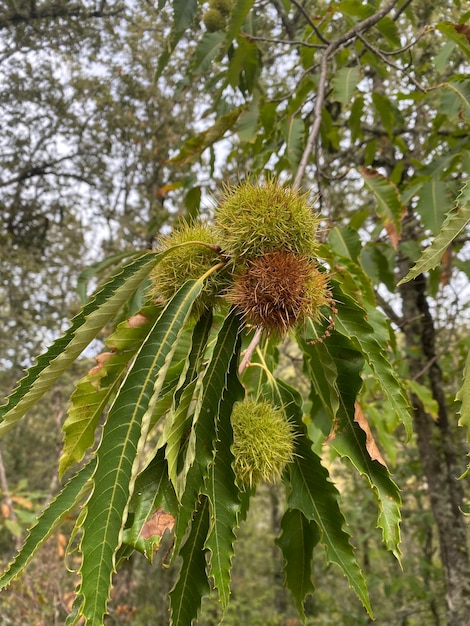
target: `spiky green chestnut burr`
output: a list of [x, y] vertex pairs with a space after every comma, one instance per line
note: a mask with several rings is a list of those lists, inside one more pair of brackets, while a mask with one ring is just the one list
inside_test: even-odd
[[234, 405], [231, 418], [233, 431], [233, 448], [234, 460], [233, 467], [239, 486], [251, 488], [262, 482], [274, 483], [279, 481], [286, 465], [292, 461], [294, 456], [295, 434], [292, 426], [287, 419], [283, 410], [275, 407], [268, 402], [247, 399]]
[[315, 215], [305, 195], [288, 187], [284, 187], [276, 180], [270, 179], [260, 183], [245, 181], [238, 186], [228, 187], [224, 189], [220, 203], [215, 213], [215, 229], [219, 243], [224, 253], [238, 263], [262, 256], [267, 253], [278, 251], [285, 251], [310, 257], [316, 257], [319, 245], [316, 235], [319, 220]]
[[210, 8], [203, 14], [203, 21], [206, 28], [208, 32], [215, 32], [219, 30], [223, 30], [226, 25], [226, 18], [218, 8]]
[[235, 278], [227, 293], [227, 300], [236, 306], [248, 324], [255, 326], [262, 326], [268, 333], [281, 337], [298, 324], [303, 324], [309, 318], [319, 321], [322, 307], [331, 304], [331, 296], [328, 289], [327, 275], [319, 271], [315, 262], [306, 256], [283, 251], [267, 253], [251, 261]]
[[[155, 266], [150, 275], [151, 283], [149, 294], [157, 298], [162, 298], [165, 302], [169, 301], [187, 280], [199, 278], [220, 261], [219, 251], [213, 231], [205, 224], [196, 222], [192, 224], [183, 223], [169, 235], [160, 238], [157, 252], [162, 252], [180, 244], [188, 244], [176, 248], [170, 252]], [[221, 302], [222, 298], [220, 294], [227, 286], [227, 278], [224, 270], [216, 270], [206, 280], [201, 293], [196, 300], [193, 306], [193, 313], [198, 316], [208, 309], [212, 308]]]
[[224, 16], [227, 16], [230, 12], [233, 6], [233, 4], [232, 0], [209, 0], [209, 6], [212, 8], [216, 9], [221, 12]]

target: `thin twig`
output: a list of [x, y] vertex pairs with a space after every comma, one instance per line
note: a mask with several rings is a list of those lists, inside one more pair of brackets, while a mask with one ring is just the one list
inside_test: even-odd
[[375, 294], [378, 306], [380, 306], [391, 322], [393, 322], [398, 328], [403, 329], [404, 321], [403, 317], [396, 313], [390, 304], [376, 291]]
[[249, 364], [252, 356], [255, 350], [258, 345], [262, 335], [263, 330], [263, 326], [258, 326], [254, 335], [250, 343], [245, 352], [242, 360], [239, 366], [238, 373], [240, 377], [241, 375]]
[[379, 51], [385, 56], [395, 56], [406, 52], [415, 46], [423, 36], [434, 30], [434, 26], [426, 26], [416, 37], [416, 38], [405, 46], [401, 48], [394, 50], [387, 51], [381, 50]]
[[331, 41], [323, 53], [320, 62], [320, 70], [312, 128], [293, 183], [293, 189], [300, 189], [302, 179], [311, 155], [316, 145], [320, 129], [322, 114], [322, 109], [326, 90], [328, 63], [329, 57], [342, 45], [355, 37], [375, 24], [387, 14], [399, 0], [389, 0], [378, 12], [358, 23], [348, 31], [336, 39]]
[[319, 40], [323, 42], [327, 46], [329, 42], [323, 35], [319, 30], [316, 25], [311, 19], [309, 14], [303, 5], [297, 0], [291, 0], [291, 1], [303, 15]]
[[257, 36], [252, 35], [242, 31], [240, 34], [242, 36], [249, 41], [257, 41], [284, 45], [291, 46], [305, 47], [319, 49], [323, 49], [326, 47], [322, 44], [314, 44], [299, 40], [289, 40]]
[[358, 33], [357, 37], [362, 41], [366, 48], [367, 48], [380, 58], [384, 63], [402, 73], [417, 87], [417, 89], [426, 94], [428, 90], [423, 86], [412, 76], [408, 73], [406, 69], [401, 67], [387, 58], [382, 52], [372, 44], [366, 40], [364, 36]]

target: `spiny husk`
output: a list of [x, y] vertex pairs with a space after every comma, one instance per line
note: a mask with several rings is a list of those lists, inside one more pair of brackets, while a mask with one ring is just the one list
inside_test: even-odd
[[272, 405], [268, 402], [247, 399], [234, 405], [231, 418], [234, 438], [233, 447], [234, 460], [233, 467], [239, 486], [252, 488], [262, 482], [274, 483], [279, 481], [286, 465], [292, 461], [294, 456], [295, 436], [293, 427], [287, 419], [283, 410]]
[[227, 300], [237, 306], [249, 325], [263, 326], [269, 333], [282, 336], [295, 325], [304, 323], [308, 317], [318, 321], [321, 316], [321, 307], [330, 303], [331, 297], [328, 290], [326, 274], [320, 272], [315, 263], [306, 256], [281, 251], [269, 253], [249, 262], [248, 267], [237, 276], [227, 294]]
[[231, 0], [209, 0], [209, 6], [218, 10], [224, 15], [226, 16], [229, 14], [233, 7], [233, 1]]
[[[196, 222], [192, 224], [183, 223], [169, 235], [161, 237], [159, 241], [158, 251], [164, 251], [178, 244], [190, 242], [196, 242], [182, 247], [175, 248], [155, 266], [150, 276], [151, 282], [150, 295], [161, 298], [166, 302], [170, 300], [176, 292], [187, 280], [200, 278], [203, 274], [220, 261], [214, 233], [206, 224]], [[193, 305], [193, 313], [198, 316], [206, 310], [219, 304], [222, 299], [220, 294], [227, 286], [228, 282], [226, 272], [222, 271], [214, 271], [206, 280], [202, 292]]]
[[210, 33], [225, 29], [226, 23], [226, 18], [219, 9], [214, 7], [215, 8], [210, 8], [204, 13], [203, 17], [203, 21], [206, 28]]
[[214, 225], [218, 241], [224, 253], [236, 263], [256, 258], [270, 252], [283, 250], [313, 258], [317, 256], [319, 244], [316, 237], [316, 233], [319, 221], [308, 201], [307, 196], [288, 187], [284, 187], [275, 180], [271, 179], [261, 183], [245, 181], [238, 186], [225, 187], [221, 201], [215, 213], [215, 221]]

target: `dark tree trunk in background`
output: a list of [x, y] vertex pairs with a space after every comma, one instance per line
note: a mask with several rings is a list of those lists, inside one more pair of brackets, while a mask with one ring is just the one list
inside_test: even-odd
[[[462, 512], [464, 496], [462, 483], [458, 479], [464, 470], [464, 458], [456, 444], [456, 419], [449, 411], [445, 396], [442, 374], [437, 357], [435, 326], [426, 291], [426, 278], [422, 275], [400, 287], [403, 310], [403, 331], [405, 336], [411, 377], [428, 386], [438, 406], [438, 420], [433, 419], [427, 412], [418, 398], [413, 397], [414, 426], [422, 469], [430, 499], [431, 507], [438, 531], [440, 554], [445, 573], [448, 626], [463, 626], [470, 623], [470, 568], [467, 541], [467, 521]], [[413, 239], [413, 221], [407, 221], [404, 227], [404, 238]], [[400, 259], [400, 271], [404, 276], [409, 268], [409, 259]]]

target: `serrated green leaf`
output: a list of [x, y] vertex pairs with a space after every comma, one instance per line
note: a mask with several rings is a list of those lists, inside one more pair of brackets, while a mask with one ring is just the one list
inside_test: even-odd
[[419, 193], [418, 201], [416, 205], [416, 211], [421, 217], [422, 222], [425, 228], [429, 229], [434, 236], [441, 229], [445, 214], [450, 210], [450, 200], [448, 187], [445, 182], [434, 176], [431, 180], [424, 182]]
[[434, 398], [432, 394], [432, 389], [422, 384], [415, 380], [405, 380], [404, 383], [411, 393], [415, 394], [423, 406], [425, 410], [433, 419], [438, 420], [439, 408], [437, 401]]
[[296, 443], [296, 454], [293, 462], [289, 466], [288, 506], [292, 509], [299, 509], [307, 519], [316, 523], [320, 531], [320, 541], [325, 547], [327, 560], [339, 566], [371, 617], [372, 613], [366, 582], [357, 562], [349, 536], [345, 529], [346, 523], [339, 506], [339, 493], [329, 478], [328, 472], [312, 449], [312, 443], [308, 437], [302, 419], [301, 396], [279, 380], [279, 389], [285, 400], [286, 415], [295, 423], [297, 432]]
[[395, 413], [397, 420], [403, 424], [409, 437], [412, 433], [412, 424], [410, 407], [402, 385], [385, 351], [385, 330], [381, 323], [382, 316], [375, 307], [365, 304], [365, 308], [359, 306], [353, 297], [346, 293], [336, 281], [332, 281], [334, 298], [338, 303], [338, 312], [335, 323], [336, 330], [353, 341], [353, 345], [359, 350], [373, 371], [391, 410]]
[[470, 80], [466, 79], [461, 80], [456, 80], [451, 82], [443, 83], [440, 87], [442, 91], [440, 105], [441, 111], [451, 118], [464, 118], [467, 122], [470, 121]]
[[299, 164], [302, 157], [304, 146], [304, 133], [305, 129], [303, 120], [301, 118], [292, 116], [289, 119], [285, 127], [286, 154], [293, 172], [295, 171]]
[[89, 447], [93, 445], [96, 427], [129, 362], [135, 353], [157, 317], [159, 310], [156, 306], [148, 307], [140, 313], [138, 325], [130, 325], [128, 320], [121, 323], [105, 342], [106, 346], [114, 352], [101, 353], [107, 358], [99, 361], [99, 365], [92, 368], [88, 374], [79, 381], [76, 388], [71, 397], [71, 405], [68, 410], [67, 417], [63, 425], [64, 441], [63, 449], [59, 464], [59, 473], [61, 477], [75, 462], [80, 461]]
[[332, 81], [332, 95], [333, 99], [347, 106], [351, 102], [353, 94], [359, 81], [361, 78], [361, 71], [359, 66], [355, 66], [351, 67], [343, 67], [336, 72]]
[[198, 5], [198, 0], [173, 0], [173, 19], [171, 33], [165, 43], [164, 50], [158, 61], [156, 74], [155, 78], [158, 79], [161, 75], [167, 64], [174, 50], [184, 34], [186, 30], [191, 24]]
[[393, 137], [394, 128], [396, 128], [397, 119], [397, 112], [389, 98], [387, 98], [384, 94], [377, 92], [372, 92], [372, 101], [374, 105], [376, 113], [376, 116], [382, 124], [389, 137]]
[[363, 357], [355, 348], [354, 343], [335, 332], [326, 341], [330, 353], [333, 357], [338, 371], [337, 383], [340, 403], [335, 435], [328, 444], [342, 457], [347, 457], [358, 471], [367, 479], [379, 506], [378, 525], [382, 530], [384, 543], [391, 552], [400, 560], [399, 544], [400, 540], [400, 530], [399, 526], [401, 519], [400, 510], [401, 500], [398, 488], [391, 478], [387, 468], [377, 461], [372, 460], [366, 448], [366, 436], [355, 420], [355, 403], [362, 384], [360, 375], [363, 365]]
[[396, 20], [389, 16], [386, 16], [379, 20], [375, 26], [375, 27], [394, 47], [399, 48], [401, 45], [401, 32], [397, 24]]
[[[123, 535], [122, 558], [129, 557], [129, 547], [139, 550], [151, 563], [155, 552], [159, 545], [161, 536], [142, 537], [142, 531], [146, 523], [155, 511], [160, 508], [167, 514], [176, 517], [178, 505], [174, 490], [169, 480], [167, 466], [164, 456], [164, 449], [160, 448], [147, 466], [140, 472], [135, 481], [135, 487], [129, 505], [129, 515]], [[117, 561], [119, 562], [121, 556], [118, 552]]]
[[[0, 589], [5, 587], [20, 574], [21, 574], [38, 550], [70, 513], [85, 497], [87, 493], [87, 484], [95, 468], [95, 460], [93, 459], [68, 481], [59, 494], [51, 501], [38, 518], [36, 524], [30, 529], [27, 537], [19, 552], [0, 577]], [[88, 486], [91, 489], [91, 482]]]
[[464, 52], [467, 57], [470, 57], [470, 44], [467, 39], [465, 35], [457, 32], [454, 25], [446, 22], [440, 22], [434, 27], [439, 31], [446, 35], [447, 38], [458, 46], [462, 52]]
[[200, 607], [202, 598], [210, 593], [210, 588], [206, 571], [206, 559], [204, 545], [209, 528], [209, 506], [207, 497], [201, 495], [201, 500], [192, 521], [190, 533], [180, 552], [183, 560], [177, 581], [169, 594], [170, 602], [170, 626], [191, 626], [192, 620], [196, 618]]
[[200, 496], [209, 466], [213, 459], [216, 436], [216, 422], [227, 384], [227, 378], [233, 356], [237, 347], [240, 322], [234, 310], [225, 320], [217, 336], [217, 340], [209, 363], [202, 379], [202, 392], [197, 402], [190, 438], [194, 454], [190, 455], [190, 462], [185, 462], [181, 477], [181, 483], [184, 487], [184, 492], [180, 486], [182, 492], [180, 509], [175, 529], [175, 555], [177, 554], [193, 512]]
[[230, 60], [227, 72], [227, 82], [234, 88], [239, 87], [242, 92], [248, 91], [252, 93], [259, 70], [259, 52], [256, 43], [244, 37], [238, 37], [234, 54], [230, 56]]
[[328, 232], [328, 240], [332, 248], [337, 254], [350, 259], [356, 261], [361, 251], [362, 246], [358, 232], [352, 228], [345, 226], [340, 227], [336, 226]]
[[238, 516], [241, 507], [239, 491], [236, 485], [232, 463], [234, 458], [231, 449], [233, 442], [233, 433], [230, 419], [234, 403], [244, 397], [244, 390], [237, 377], [239, 343], [234, 352], [227, 378], [227, 385], [221, 402], [217, 424], [217, 439], [215, 456], [207, 478], [205, 491], [209, 499], [210, 509], [210, 527], [205, 546], [210, 552], [209, 566], [214, 585], [218, 592], [219, 600], [224, 610], [228, 607], [230, 595], [231, 566], [234, 553], [233, 545], [236, 538], [234, 530], [238, 525]]
[[401, 233], [401, 222], [404, 209], [397, 187], [384, 176], [375, 170], [370, 168], [363, 167], [358, 169], [363, 178], [365, 186], [372, 192], [377, 201], [377, 214], [382, 221], [391, 242], [395, 248], [398, 244]]
[[335, 420], [339, 406], [339, 396], [336, 382], [337, 376], [337, 370], [336, 365], [324, 342], [312, 344], [308, 344], [300, 335], [298, 338], [299, 345], [304, 353], [304, 362], [305, 370], [324, 408], [330, 417], [332, 424]]
[[242, 26], [254, 3], [254, 0], [236, 0], [231, 10], [229, 22], [226, 33], [225, 44], [225, 50], [229, 49], [230, 45], [240, 32]]
[[189, 315], [193, 303], [202, 290], [203, 279], [187, 281], [167, 305], [147, 336], [134, 361], [109, 412], [97, 454], [97, 466], [93, 477], [94, 489], [86, 506], [86, 515], [82, 525], [83, 535], [81, 544], [82, 556], [80, 594], [83, 599], [80, 612], [85, 618], [87, 624], [94, 626], [102, 623], [108, 599], [116, 553], [120, 545], [122, 525], [125, 521], [128, 502], [133, 490], [136, 458], [144, 441], [151, 416], [152, 400], [158, 396], [178, 338]]
[[194, 400], [194, 395], [198, 379], [198, 367], [203, 357], [212, 323], [212, 313], [210, 312], [200, 319], [194, 328], [192, 340], [192, 348], [186, 361], [186, 365], [178, 388], [175, 393], [171, 411], [164, 429], [160, 445], [166, 444], [165, 455], [168, 465], [168, 472], [170, 480], [176, 489], [177, 481], [178, 461], [183, 440], [186, 432], [191, 425], [191, 416], [188, 411]]
[[89, 281], [96, 276], [100, 274], [105, 270], [109, 268], [132, 255], [128, 251], [117, 253], [117, 254], [110, 255], [103, 259], [94, 263], [81, 272], [77, 280], [77, 292], [83, 305], [88, 301], [87, 291], [87, 286]]
[[315, 589], [312, 579], [313, 548], [320, 542], [320, 534], [316, 523], [306, 518], [300, 509], [289, 509], [284, 513], [281, 523], [282, 534], [275, 541], [282, 551], [285, 562], [284, 569], [286, 586], [290, 591], [293, 597], [299, 614], [303, 622], [305, 622], [304, 602], [308, 594], [313, 594]]
[[37, 359], [37, 364], [30, 368], [25, 378], [21, 380], [18, 386], [9, 397], [7, 403], [0, 408], [0, 436], [4, 435], [25, 414], [68, 368], [103, 328], [117, 313], [143, 281], [160, 258], [160, 255], [145, 253], [126, 266], [98, 291], [94, 297], [73, 320], [72, 325], [62, 338], [57, 339], [49, 349]]
[[430, 246], [426, 248], [414, 266], [398, 284], [399, 285], [414, 279], [420, 274], [436, 267], [439, 263], [446, 249], [470, 222], [470, 184], [467, 182], [462, 189], [456, 201], [457, 206], [453, 210], [449, 212], [440, 232], [434, 239]]
[[196, 76], [205, 73], [209, 68], [212, 62], [219, 54], [223, 48], [223, 44], [225, 37], [225, 32], [221, 30], [212, 33], [206, 32], [199, 42], [194, 53], [191, 70], [192, 76]]
[[250, 142], [250, 143], [255, 141], [257, 134], [259, 114], [260, 114], [259, 105], [258, 101], [255, 98], [250, 105], [240, 116], [235, 129], [242, 141]]

